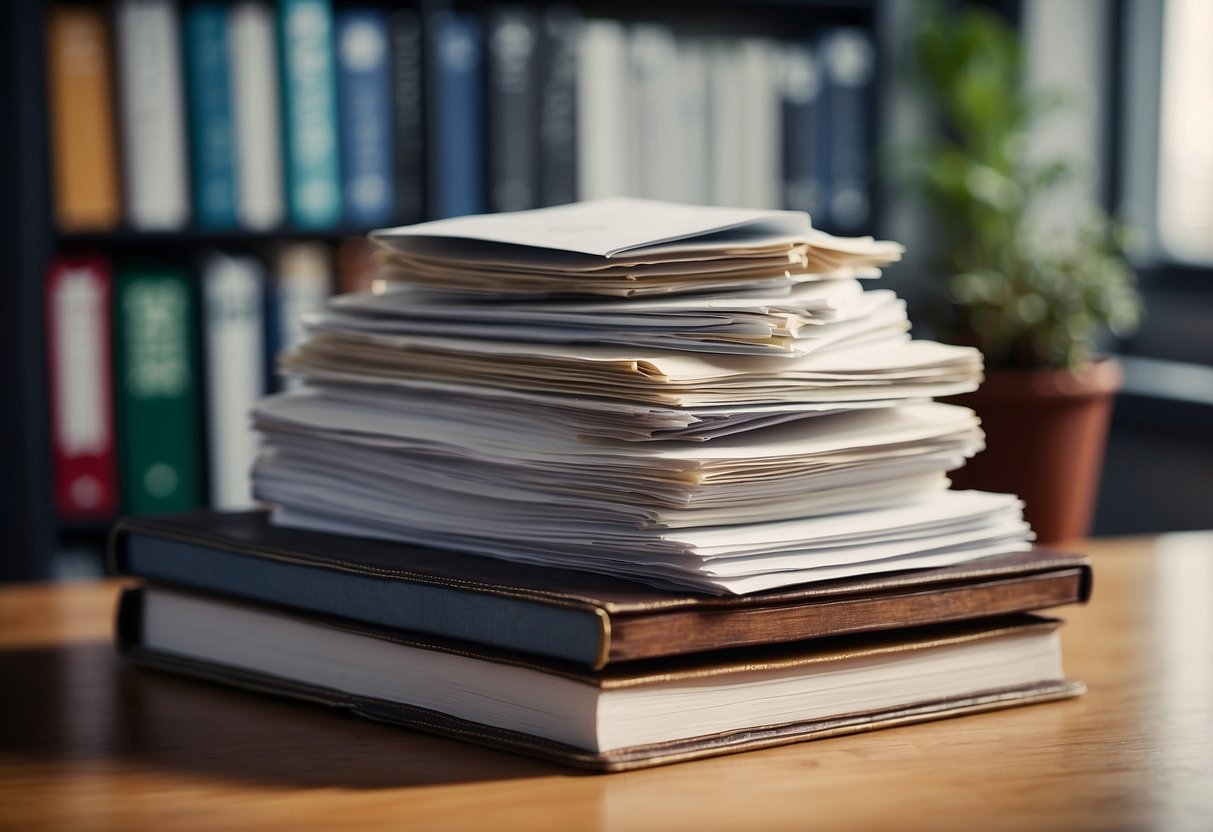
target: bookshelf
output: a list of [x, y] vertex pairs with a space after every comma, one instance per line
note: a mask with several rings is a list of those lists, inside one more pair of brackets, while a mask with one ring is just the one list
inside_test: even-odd
[[[66, 546], [101, 544], [106, 520], [62, 520], [54, 505], [44, 284], [48, 269], [58, 252], [92, 251], [115, 263], [165, 263], [188, 269], [196, 282], [199, 261], [210, 251], [257, 257], [273, 272], [273, 253], [286, 244], [319, 242], [333, 251], [343, 240], [377, 225], [433, 217], [442, 210], [435, 193], [443, 174], [433, 127], [444, 104], [440, 89], [426, 82], [423, 183], [425, 210], [420, 217], [406, 217], [400, 210], [386, 222], [367, 223], [342, 219], [312, 228], [286, 218], [263, 230], [203, 227], [192, 221], [176, 229], [140, 230], [132, 227], [128, 216], [108, 230], [60, 231], [54, 219], [53, 160], [48, 150], [51, 125], [47, 78], [47, 21], [57, 3], [47, 0], [1, 4], [3, 66], [0, 106], [17, 117], [0, 134], [0, 182], [7, 196], [0, 210], [0, 239], [10, 271], [2, 299], [0, 382], [10, 393], [0, 421], [7, 470], [2, 491], [4, 556], [0, 558], [0, 580], [44, 578], [54, 573], [56, 553]], [[716, 48], [730, 39], [763, 45], [802, 43], [817, 47], [824, 34], [840, 29], [856, 30], [874, 42], [878, 0], [765, 0], [744, 5], [716, 0], [705, 2], [620, 0], [606, 3], [566, 2], [582, 20], [616, 21], [629, 39], [639, 27], [648, 27], [659, 46], [693, 41]], [[849, 105], [867, 125], [860, 162], [866, 213], [849, 231], [870, 231], [875, 223], [875, 191], [869, 166], [878, 112], [873, 83]], [[525, 2], [515, 4], [423, 2], [415, 7], [421, 20], [451, 10], [482, 26], [502, 9], [519, 8], [540, 15], [552, 4]], [[387, 14], [402, 6], [382, 0], [333, 0], [335, 13], [368, 8]], [[660, 158], [628, 161], [635, 188], [647, 187], [644, 171], [661, 170]], [[488, 179], [494, 175], [493, 161], [485, 154], [486, 176], [472, 185], [480, 192], [485, 210], [496, 207]], [[480, 139], [487, 155], [493, 140], [492, 108], [486, 105]], [[90, 0], [75, 4], [111, 15], [112, 3]], [[772, 192], [762, 198], [779, 208], [781, 194]], [[584, 197], [585, 174], [578, 170], [578, 197]], [[635, 125], [635, 102], [622, 111]], [[650, 96], [648, 113], [664, 99]], [[754, 136], [739, 137], [744, 152]], [[477, 80], [491, 87], [487, 69]], [[787, 158], [775, 159], [782, 177]], [[873, 48], [871, 58], [879, 64], [881, 50]], [[678, 198], [676, 193], [644, 195]], [[727, 186], [714, 195], [727, 198]], [[177, 4], [178, 18], [188, 4]], [[778, 131], [782, 122], [766, 127]], [[576, 144], [579, 157], [586, 147]]]

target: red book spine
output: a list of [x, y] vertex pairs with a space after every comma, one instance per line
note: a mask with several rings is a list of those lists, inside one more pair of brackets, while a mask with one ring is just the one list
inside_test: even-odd
[[46, 281], [47, 350], [50, 399], [55, 501], [61, 520], [107, 520], [117, 513], [118, 497], [110, 335], [112, 272], [109, 264], [102, 256], [60, 256], [51, 264]]

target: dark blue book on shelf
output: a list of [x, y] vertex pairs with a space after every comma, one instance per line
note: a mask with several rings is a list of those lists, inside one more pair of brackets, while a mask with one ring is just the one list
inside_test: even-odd
[[394, 169], [397, 221], [403, 225], [422, 221], [425, 217], [425, 189], [426, 167], [424, 152], [424, 97], [421, 18], [415, 9], [406, 8], [393, 11], [390, 19]]
[[283, 128], [288, 216], [292, 223], [300, 228], [319, 229], [338, 225], [342, 215], [334, 69], [332, 9], [328, 0], [280, 0], [278, 7], [282, 90]]
[[812, 46], [808, 43], [798, 42], [787, 45], [783, 58], [783, 71], [781, 87], [782, 109], [782, 128], [783, 208], [808, 212], [815, 222], [824, 221], [823, 181], [825, 154], [819, 152], [822, 115], [820, 102], [823, 79], [818, 60]]
[[480, 213], [484, 211], [485, 165], [483, 131], [482, 38], [479, 19], [471, 13], [444, 9], [430, 14], [426, 21], [429, 43], [429, 98], [431, 163], [435, 178], [431, 192], [433, 217], [438, 218]]
[[488, 204], [492, 211], [514, 211], [538, 207], [539, 196], [539, 145], [536, 136], [539, 125], [539, 15], [535, 10], [515, 5], [489, 8], [485, 20], [485, 36], [487, 59], [487, 86], [486, 105], [488, 117]]
[[539, 106], [539, 142], [540, 204], [546, 206], [564, 204], [577, 200], [576, 140], [578, 48], [582, 22], [580, 12], [572, 6], [557, 5], [544, 10], [540, 48], [540, 66], [541, 90]]
[[237, 187], [227, 5], [215, 2], [201, 2], [187, 5], [184, 10], [182, 27], [188, 114], [190, 131], [191, 168], [194, 184], [192, 189], [195, 221], [201, 227], [216, 229], [234, 228], [237, 224]]
[[387, 12], [378, 9], [341, 9], [336, 16], [337, 81], [344, 205], [346, 222], [359, 227], [377, 227], [390, 224], [396, 215], [392, 150], [391, 87]]
[[875, 66], [875, 51], [869, 35], [860, 29], [841, 28], [826, 33], [819, 45], [820, 57], [825, 76], [826, 153], [829, 179], [826, 204], [829, 226], [843, 233], [860, 231], [871, 221], [870, 189], [871, 167], [869, 161], [871, 146], [869, 112]]

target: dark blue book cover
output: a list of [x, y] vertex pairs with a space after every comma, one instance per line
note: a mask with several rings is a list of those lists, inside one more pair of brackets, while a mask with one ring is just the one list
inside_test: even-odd
[[582, 23], [580, 12], [572, 6], [558, 5], [546, 9], [543, 15], [540, 51], [540, 81], [541, 85], [539, 123], [540, 204], [546, 206], [564, 204], [577, 200], [577, 169], [576, 146], [578, 49]]
[[422, 30], [420, 17], [415, 9], [406, 8], [393, 11], [390, 20], [392, 82], [392, 105], [395, 194], [398, 223], [411, 224], [425, 220], [426, 166], [424, 152], [425, 140]]
[[332, 11], [328, 0], [279, 0], [279, 26], [286, 184], [288, 215], [293, 224], [301, 228], [327, 228], [339, 224], [342, 215], [334, 69]]
[[387, 14], [382, 9], [340, 9], [335, 19], [337, 76], [343, 192], [346, 222], [358, 227], [370, 228], [391, 224], [396, 215], [392, 140], [390, 55]]
[[482, 37], [479, 20], [471, 13], [444, 9], [431, 14], [426, 21], [430, 51], [430, 114], [431, 162], [435, 178], [431, 193], [433, 217], [439, 218], [484, 212], [485, 170], [483, 124]]
[[851, 233], [864, 229], [871, 220], [870, 191], [870, 160], [871, 144], [869, 113], [875, 58], [874, 48], [868, 35], [859, 29], [844, 28], [829, 32], [820, 43], [820, 55], [825, 74], [828, 173], [828, 217], [830, 227], [841, 232]]
[[538, 207], [539, 196], [539, 145], [537, 138], [539, 123], [539, 16], [536, 11], [521, 6], [491, 7], [486, 14], [485, 37], [487, 58], [488, 168], [488, 204], [491, 211], [514, 211]]
[[784, 52], [781, 91], [782, 100], [783, 190], [783, 208], [808, 212], [815, 221], [824, 221], [823, 184], [820, 180], [819, 131], [821, 127], [821, 99], [822, 76], [819, 63], [811, 45], [806, 43], [791, 43]]
[[182, 27], [188, 114], [190, 131], [190, 152], [195, 222], [201, 227], [223, 229], [237, 226], [237, 187], [227, 5], [205, 2], [187, 5], [184, 10]]

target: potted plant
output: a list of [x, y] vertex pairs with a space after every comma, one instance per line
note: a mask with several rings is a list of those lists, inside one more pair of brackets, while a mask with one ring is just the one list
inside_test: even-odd
[[924, 199], [939, 238], [935, 332], [940, 339], [978, 347], [985, 355], [987, 374], [981, 389], [959, 400], [977, 410], [987, 434], [987, 449], [953, 477], [957, 486], [1018, 493], [1026, 502], [1026, 515], [1042, 541], [1069, 539], [1088, 533], [1112, 402], [1122, 378], [1117, 362], [1099, 355], [1095, 344], [1105, 331], [1121, 336], [1135, 329], [1141, 308], [1134, 277], [1123, 256], [1124, 230], [1093, 206], [1071, 226], [1043, 232], [1032, 223], [1042, 201], [1073, 176], [1074, 168], [1063, 160], [1033, 158], [1028, 149], [1028, 128], [1064, 104], [1061, 96], [1040, 94], [1026, 87], [1021, 43], [1012, 28], [989, 11], [970, 7], [948, 16], [937, 6], [925, 6], [911, 49], [922, 94], [940, 126], [940, 137], [907, 156], [909, 178]]

